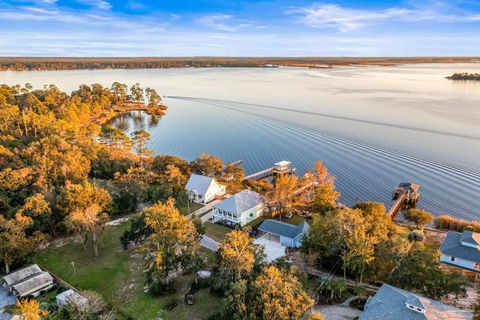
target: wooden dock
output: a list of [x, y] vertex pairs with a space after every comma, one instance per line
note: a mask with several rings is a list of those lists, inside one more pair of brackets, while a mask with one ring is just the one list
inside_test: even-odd
[[260, 171], [254, 173], [245, 177], [244, 176], [244, 180], [261, 179], [271, 176], [273, 173], [273, 167]]
[[394, 190], [392, 194], [392, 199], [395, 201], [387, 213], [390, 217], [394, 220], [400, 211], [405, 208], [410, 207], [415, 207], [420, 197], [420, 191], [419, 193], [420, 185], [408, 182], [406, 184], [405, 182], [399, 184]]

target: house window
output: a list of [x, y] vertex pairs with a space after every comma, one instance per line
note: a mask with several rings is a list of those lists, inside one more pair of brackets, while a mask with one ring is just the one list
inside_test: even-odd
[[453, 255], [451, 258], [450, 256], [450, 261], [453, 262], [455, 262], [456, 259]]

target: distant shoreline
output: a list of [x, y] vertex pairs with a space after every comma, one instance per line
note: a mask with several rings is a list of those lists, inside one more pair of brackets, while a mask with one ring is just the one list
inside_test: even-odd
[[193, 68], [213, 68], [217, 67], [232, 68], [248, 67], [253, 68], [299, 67], [312, 68], [329, 68], [347, 66], [394, 66], [404, 64], [423, 64], [434, 63], [438, 64], [449, 63], [480, 63], [480, 57], [147, 57], [91, 58], [45, 57], [0, 57], [0, 71], [22, 71], [89, 70], [134, 69]]

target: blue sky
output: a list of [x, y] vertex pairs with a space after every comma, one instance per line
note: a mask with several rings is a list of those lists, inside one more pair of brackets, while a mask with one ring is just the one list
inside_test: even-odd
[[223, 0], [38, 0], [0, 0], [0, 56], [7, 56], [265, 56], [413, 56], [480, 55], [480, 0], [416, 0], [398, 1], [346, 0], [342, 1], [266, 0], [257, 1], [251, 0], [231, 1]]

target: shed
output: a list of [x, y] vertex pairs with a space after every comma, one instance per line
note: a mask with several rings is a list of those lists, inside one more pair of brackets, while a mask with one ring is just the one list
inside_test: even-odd
[[270, 219], [266, 219], [258, 228], [259, 230], [266, 233], [270, 241], [271, 240], [279, 241], [282, 246], [292, 248], [297, 248], [301, 246], [302, 236], [307, 233], [310, 227], [307, 222], [303, 222], [297, 225], [291, 224], [284, 222], [276, 220]]
[[65, 306], [69, 304], [72, 304], [78, 307], [82, 307], [87, 305], [88, 304], [88, 300], [80, 294], [77, 292], [71, 289], [70, 289], [61, 293], [56, 296], [56, 304], [60, 306]]
[[42, 271], [42, 272], [31, 276], [27, 278], [16, 284], [12, 285], [13, 291], [18, 297], [36, 296], [42, 292], [48, 290], [53, 287], [53, 278], [48, 272]]

